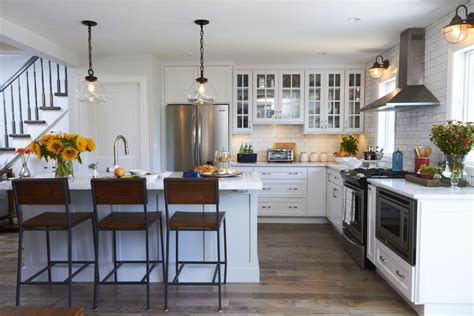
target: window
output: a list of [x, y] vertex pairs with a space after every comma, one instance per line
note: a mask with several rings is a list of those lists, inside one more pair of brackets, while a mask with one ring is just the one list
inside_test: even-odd
[[[377, 141], [377, 146], [384, 149], [385, 156], [391, 156], [394, 150], [395, 142], [395, 111], [389, 111], [387, 112], [378, 112]], [[379, 97], [382, 97], [396, 89], [396, 79], [392, 78], [379, 84]]]
[[[474, 89], [471, 88], [474, 86], [474, 45], [470, 46], [458, 51], [453, 54], [453, 59], [452, 68], [453, 66], [450, 106], [450, 119], [453, 119], [465, 122], [474, 122]], [[474, 165], [474, 151], [470, 151], [472, 152], [467, 156], [466, 163], [470, 165]]]

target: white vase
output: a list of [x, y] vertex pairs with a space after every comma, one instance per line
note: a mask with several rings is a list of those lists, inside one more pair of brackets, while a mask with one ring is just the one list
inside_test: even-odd
[[300, 155], [300, 162], [308, 162], [309, 160], [308, 154], [306, 152], [302, 152]]
[[310, 161], [313, 162], [317, 162], [318, 160], [318, 154], [316, 152], [312, 152], [310, 155]]

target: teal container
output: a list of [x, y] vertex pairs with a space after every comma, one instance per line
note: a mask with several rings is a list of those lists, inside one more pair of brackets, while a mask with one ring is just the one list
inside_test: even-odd
[[398, 149], [394, 152], [392, 156], [392, 171], [403, 171], [403, 152]]

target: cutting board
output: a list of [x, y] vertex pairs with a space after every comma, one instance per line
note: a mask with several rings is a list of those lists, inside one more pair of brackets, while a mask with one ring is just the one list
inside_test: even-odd
[[[406, 181], [409, 182], [428, 187], [450, 187], [451, 183], [447, 180], [438, 181], [431, 179], [426, 179], [412, 175], [406, 175], [405, 178]], [[466, 187], [468, 183], [464, 180], [460, 180], [458, 186], [461, 187]]]
[[299, 157], [296, 143], [274, 143], [273, 146], [274, 149], [292, 149], [294, 154], [293, 161], [298, 161], [298, 157]]

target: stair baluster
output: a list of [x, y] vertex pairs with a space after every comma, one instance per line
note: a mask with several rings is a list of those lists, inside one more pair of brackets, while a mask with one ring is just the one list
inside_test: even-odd
[[16, 134], [16, 129], [15, 114], [14, 101], [14, 97], [13, 82], [10, 86], [11, 99], [12, 119], [12, 134]]
[[61, 93], [61, 89], [60, 74], [60, 69], [59, 64], [56, 64], [57, 76], [57, 93]]
[[68, 81], [67, 68], [65, 65], [64, 70], [64, 74], [65, 78], [64, 81], [65, 89], [64, 93], [67, 97], [68, 93]]
[[27, 69], [26, 72], [26, 80], [27, 98], [27, 114], [28, 120], [31, 120], [31, 110], [30, 97], [29, 80], [29, 74]]
[[51, 61], [48, 61], [49, 75], [49, 106], [51, 107], [55, 106], [53, 104], [53, 100], [52, 83], [52, 76]]
[[38, 103], [37, 88], [36, 71], [35, 62], [33, 65], [33, 72], [34, 86], [35, 104], [35, 120], [39, 120], [39, 112]]
[[22, 108], [21, 87], [20, 78], [19, 76], [17, 80], [18, 84], [18, 99], [19, 109], [20, 121], [19, 119], [20, 134], [24, 134], [23, 117]]
[[46, 100], [44, 84], [44, 73], [43, 60], [41, 57], [40, 61], [41, 67], [41, 75], [42, 93], [42, 107], [46, 107]]
[[4, 125], [4, 147], [7, 148], [9, 147], [9, 139], [7, 125], [7, 114], [5, 96], [5, 91], [2, 92], [3, 103], [3, 107]]

